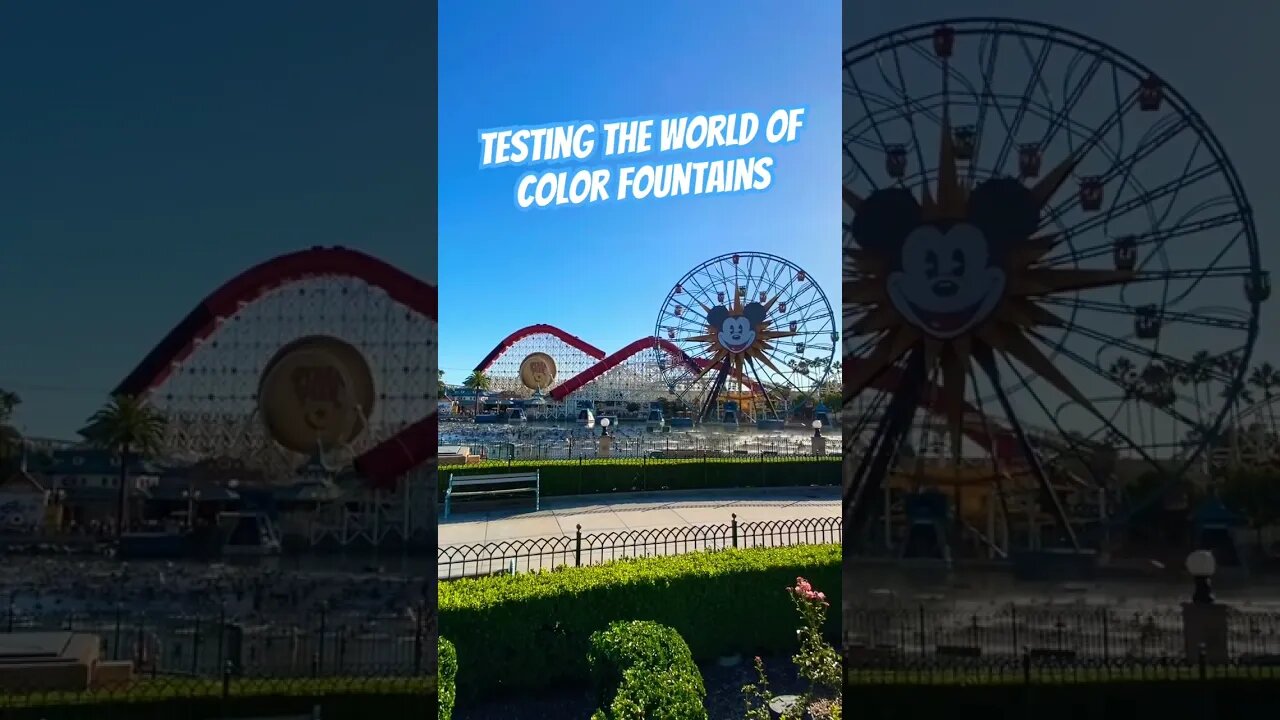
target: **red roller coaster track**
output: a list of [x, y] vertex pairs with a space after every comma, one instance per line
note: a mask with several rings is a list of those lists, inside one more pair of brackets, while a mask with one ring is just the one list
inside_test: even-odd
[[[147, 393], [162, 383], [176, 366], [189, 357], [199, 343], [215, 333], [220, 319], [230, 317], [242, 307], [285, 285], [312, 277], [338, 276], [355, 278], [384, 291], [394, 300], [425, 317], [438, 320], [438, 296], [436, 288], [393, 266], [366, 254], [342, 247], [314, 248], [277, 257], [246, 270], [220, 287], [202, 301], [158, 343], [115, 389], [115, 394], [138, 395]], [[435, 456], [437, 441], [437, 416], [432, 413], [356, 458], [356, 470], [377, 484], [387, 485], [403, 474], [424, 464]]]
[[501, 355], [521, 340], [535, 335], [544, 334], [553, 336], [572, 347], [597, 360], [605, 358], [606, 353], [602, 350], [571, 334], [557, 327], [547, 324], [535, 324], [514, 331], [496, 345], [475, 368], [475, 372], [482, 373], [488, 370]]
[[[552, 389], [549, 394], [552, 399], [560, 401], [638, 353], [653, 348], [655, 343], [676, 361], [689, 363], [696, 372], [705, 368], [708, 361], [687, 357], [679, 348], [669, 341], [661, 338], [645, 337], [637, 340], [604, 358], [591, 367]], [[739, 376], [741, 380], [754, 386], [750, 381]]]

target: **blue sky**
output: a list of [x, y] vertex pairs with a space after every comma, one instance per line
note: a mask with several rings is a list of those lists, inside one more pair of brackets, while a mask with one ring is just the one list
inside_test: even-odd
[[336, 0], [204, 3], [62, 1], [0, 4], [0, 309], [0, 387], [18, 391], [25, 400], [17, 420], [33, 436], [69, 436], [152, 346], [203, 297], [247, 266], [312, 245], [342, 245], [372, 253], [422, 278], [435, 279], [433, 91], [434, 25], [430, 4], [412, 0], [387, 0], [367, 5]]
[[[665, 295], [687, 270], [716, 255], [744, 249], [780, 254], [814, 275], [838, 313], [840, 130], [840, 5], [834, 0], [814, 0], [800, 5], [773, 0], [609, 2], [570, 0], [541, 4], [509, 0], [489, 2], [444, 1], [440, 10], [439, 167], [441, 310], [440, 367], [457, 383], [509, 332], [532, 323], [551, 323], [609, 352], [652, 332]], [[514, 206], [514, 185], [527, 168], [480, 168], [479, 129], [560, 122], [751, 110], [762, 115], [784, 106], [806, 106], [805, 125], [796, 143], [774, 147], [774, 181], [767, 192], [591, 204], [586, 206], [523, 211]], [[769, 151], [759, 140], [752, 147], [646, 157], [643, 162], [705, 160]]]

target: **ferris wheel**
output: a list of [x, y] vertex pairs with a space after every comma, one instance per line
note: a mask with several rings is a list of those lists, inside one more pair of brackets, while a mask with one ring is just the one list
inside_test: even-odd
[[1108, 453], [1170, 479], [1183, 474], [1218, 430], [1231, 404], [1203, 403], [1182, 379], [1203, 349], [1234, 360], [1196, 368], [1202, 379], [1233, 397], [1241, 386], [1259, 324], [1259, 307], [1270, 295], [1269, 275], [1262, 270], [1250, 205], [1223, 148], [1201, 118], [1167, 81], [1121, 52], [1077, 33], [1036, 23], [978, 17], [905, 27], [846, 49], [843, 56], [844, 402], [863, 409], [857, 428], [846, 436], [846, 451], [860, 450], [856, 469], [846, 485], [846, 529], [865, 521], [867, 487], [881, 482], [923, 415], [942, 428], [948, 458], [975, 457], [997, 466], [1017, 464], [1035, 476], [1069, 542], [1079, 544], [1044, 466], [1051, 455]]
[[757, 252], [738, 252], [713, 258], [692, 269], [676, 283], [661, 306], [655, 332], [657, 357], [665, 386], [701, 420], [726, 419], [726, 407], [732, 416], [754, 421], [760, 427], [781, 426], [795, 410], [814, 404], [818, 393], [832, 373], [838, 336], [833, 312], [824, 292], [808, 273], [781, 257]]

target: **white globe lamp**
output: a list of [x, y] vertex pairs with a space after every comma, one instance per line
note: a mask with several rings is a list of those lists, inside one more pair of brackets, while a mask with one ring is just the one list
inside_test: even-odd
[[1211, 584], [1211, 578], [1216, 571], [1216, 561], [1211, 551], [1205, 550], [1195, 550], [1187, 556], [1185, 565], [1188, 572], [1194, 578], [1195, 586], [1192, 602], [1196, 604], [1212, 604], [1215, 599], [1213, 595]]

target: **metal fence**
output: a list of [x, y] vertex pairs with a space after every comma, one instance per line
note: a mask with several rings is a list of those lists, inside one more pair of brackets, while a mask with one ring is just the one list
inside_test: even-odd
[[[514, 465], [543, 461], [556, 460], [564, 464], [578, 463], [588, 468], [598, 461], [612, 465], [627, 464], [642, 466], [650, 461], [671, 460], [699, 461], [711, 464], [718, 463], [741, 464], [745, 462], [785, 464], [808, 461], [838, 462], [843, 457], [838, 451], [822, 454], [815, 454], [810, 451], [801, 453], [761, 452], [709, 450], [698, 449], [662, 451], [658, 450], [642, 453], [613, 453], [607, 458], [593, 454], [564, 457], [525, 456], [507, 453], [484, 455], [486, 463]], [[444, 465], [443, 469], [467, 467], [465, 465]]]
[[[763, 437], [705, 436], [693, 439], [663, 435], [658, 437], [629, 437], [615, 435], [610, 446], [610, 457], [641, 457], [665, 455], [767, 455], [796, 456], [813, 455], [812, 438], [798, 435], [786, 437]], [[518, 461], [560, 459], [593, 459], [599, 457], [599, 442], [593, 438], [571, 442], [519, 442], [455, 443], [468, 447], [471, 454], [480, 456], [492, 461]], [[831, 455], [840, 455], [839, 432], [826, 432]]]
[[846, 654], [844, 671], [846, 685], [967, 685], [1092, 683], [1122, 680], [1143, 681], [1242, 679], [1265, 679], [1280, 680], [1280, 664], [1247, 659], [1211, 663], [1202, 655], [1194, 659], [1178, 658], [1127, 659], [1108, 661], [1057, 657], [1026, 652], [1007, 658], [977, 658], [877, 660]]
[[137, 672], [150, 677], [177, 675], [192, 677], [218, 676], [229, 669], [236, 676], [302, 677], [416, 675], [434, 672], [437, 613], [431, 603], [386, 616], [318, 611], [297, 616], [287, 621], [234, 618], [217, 611], [205, 614], [164, 615], [119, 611], [109, 614], [63, 613], [17, 614], [10, 610], [4, 629], [8, 632], [42, 632], [57, 631], [93, 634], [99, 636], [101, 660], [132, 661]]
[[[1168, 607], [1135, 610], [1101, 607], [1078, 608], [1007, 604], [964, 612], [921, 605], [910, 607], [845, 607], [843, 617], [845, 645], [852, 657], [878, 661], [895, 658], [960, 660], [979, 657], [1007, 659], [1030, 653], [1034, 656], [1073, 660], [1130, 661], [1183, 656], [1185, 652], [1181, 609]], [[1234, 657], [1250, 661], [1271, 657], [1280, 660], [1280, 614], [1228, 609], [1228, 652]]]
[[738, 548], [837, 543], [841, 541], [842, 518], [812, 518], [775, 521], [740, 522], [735, 512], [727, 524], [643, 529], [584, 534], [580, 524], [572, 535], [442, 547], [438, 549], [437, 569], [440, 579], [546, 570], [562, 566], [579, 566], [602, 563], [623, 558], [667, 555]]

